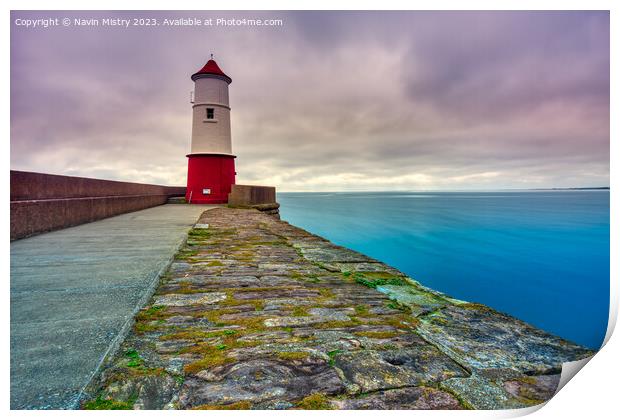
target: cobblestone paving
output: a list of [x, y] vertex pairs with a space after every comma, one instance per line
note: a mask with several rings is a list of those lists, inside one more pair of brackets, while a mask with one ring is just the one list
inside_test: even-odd
[[108, 362], [97, 383], [93, 384], [83, 408], [184, 409], [486, 409], [526, 407], [549, 399], [556, 390], [562, 363], [590, 356], [591, 352], [482, 305], [459, 301], [424, 287], [393, 268], [335, 244], [255, 210], [220, 208], [206, 211], [188, 236], [187, 245], [179, 252], [148, 306], [138, 314], [134, 328], [115, 358]]

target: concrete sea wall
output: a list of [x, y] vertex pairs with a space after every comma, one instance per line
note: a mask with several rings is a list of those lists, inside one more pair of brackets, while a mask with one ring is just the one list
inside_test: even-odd
[[11, 241], [41, 233], [68, 227], [163, 204], [172, 196], [181, 196], [185, 194], [185, 187], [174, 187], [86, 178], [17, 171], [11, 171], [10, 176]]

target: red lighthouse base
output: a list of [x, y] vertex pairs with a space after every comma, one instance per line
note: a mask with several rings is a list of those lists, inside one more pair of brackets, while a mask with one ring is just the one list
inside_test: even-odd
[[228, 202], [228, 195], [231, 191], [231, 187], [235, 182], [235, 171], [234, 162], [235, 156], [229, 155], [205, 154], [189, 154], [188, 169], [187, 188], [185, 197], [187, 202], [194, 204], [219, 204]]

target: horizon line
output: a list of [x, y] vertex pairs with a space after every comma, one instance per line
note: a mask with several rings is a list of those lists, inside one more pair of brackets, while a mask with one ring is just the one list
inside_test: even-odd
[[316, 190], [288, 190], [278, 191], [278, 193], [405, 193], [436, 192], [486, 192], [509, 191], [546, 191], [579, 190], [610, 190], [610, 186], [601, 186], [597, 187], [554, 187], [532, 188], [504, 188], [482, 189], [478, 189], [474, 188], [470, 189], [439, 189], [417, 190], [326, 190], [322, 191]]

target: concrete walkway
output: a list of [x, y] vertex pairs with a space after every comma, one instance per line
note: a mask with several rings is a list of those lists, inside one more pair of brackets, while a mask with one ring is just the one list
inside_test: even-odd
[[116, 347], [128, 330], [135, 311], [145, 304], [157, 283], [157, 279], [185, 238], [187, 232], [204, 210], [215, 206], [193, 205], [164, 205], [13, 242], [11, 248], [11, 409], [66, 409], [75, 408], [81, 392], [87, 384], [108, 352]]

